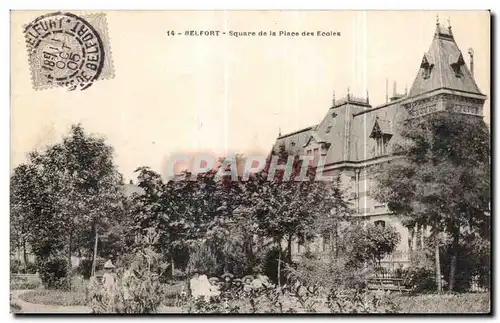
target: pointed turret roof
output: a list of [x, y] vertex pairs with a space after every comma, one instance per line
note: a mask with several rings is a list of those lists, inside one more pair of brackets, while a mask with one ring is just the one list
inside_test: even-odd
[[442, 88], [463, 91], [476, 94], [481, 94], [481, 93], [469, 69], [465, 63], [463, 56], [454, 39], [451, 26], [447, 27], [441, 26], [438, 21], [436, 25], [436, 29], [434, 37], [429, 49], [423, 56], [418, 74], [411, 88], [409, 95], [411, 97]]

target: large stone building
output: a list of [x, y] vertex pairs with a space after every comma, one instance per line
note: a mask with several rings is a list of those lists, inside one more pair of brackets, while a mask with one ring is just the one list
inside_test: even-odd
[[[370, 166], [392, 159], [390, 150], [391, 140], [397, 139], [396, 123], [403, 118], [413, 118], [444, 110], [483, 118], [483, 105], [486, 99], [479, 89], [473, 77], [473, 54], [470, 49], [470, 69], [466, 64], [462, 53], [455, 42], [451, 26], [445, 27], [437, 23], [435, 33], [428, 51], [423, 55], [420, 66], [416, 66], [417, 74], [410, 90], [403, 95], [397, 94], [395, 85], [393, 94], [386, 103], [379, 106], [371, 106], [368, 98], [358, 98], [349, 94], [341, 100], [333, 100], [333, 105], [326, 112], [325, 116], [318, 124], [278, 137], [274, 148], [283, 147], [290, 153], [326, 156], [324, 171], [325, 175], [336, 174], [340, 176], [348, 197], [355, 209], [357, 215], [381, 224], [390, 223], [395, 226], [402, 236], [401, 243], [394, 254], [389, 257], [389, 263], [404, 265], [408, 263], [408, 251], [417, 243], [416, 238], [423, 235], [410, 233], [397, 218], [391, 215], [387, 207], [370, 197], [370, 190], [374, 182], [370, 177]], [[321, 241], [315, 245], [320, 251], [325, 247]], [[301, 246], [295, 245], [295, 251], [300, 253]]]

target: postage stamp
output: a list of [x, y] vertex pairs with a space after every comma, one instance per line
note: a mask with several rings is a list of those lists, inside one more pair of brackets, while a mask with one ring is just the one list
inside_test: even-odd
[[24, 31], [29, 58], [33, 87], [36, 91], [56, 87], [66, 87], [70, 90], [85, 90], [98, 80], [114, 78], [114, 71], [113, 67], [105, 14], [101, 13], [82, 16], [66, 12], [55, 12], [38, 16], [34, 21], [25, 26]]

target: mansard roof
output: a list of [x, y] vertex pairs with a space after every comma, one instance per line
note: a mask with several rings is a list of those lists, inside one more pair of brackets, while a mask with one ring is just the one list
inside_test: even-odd
[[410, 90], [409, 95], [411, 97], [415, 96], [438, 89], [444, 88], [478, 94], [482, 94], [481, 93], [469, 69], [465, 63], [463, 56], [455, 41], [451, 27], [444, 27], [437, 23], [436, 28], [435, 35], [428, 51], [423, 56], [418, 74]]

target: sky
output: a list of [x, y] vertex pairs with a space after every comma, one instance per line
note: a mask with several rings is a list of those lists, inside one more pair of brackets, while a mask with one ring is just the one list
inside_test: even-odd
[[[103, 137], [115, 150], [115, 162], [126, 180], [135, 179], [134, 170], [142, 165], [164, 174], [167, 162], [173, 155], [200, 152], [221, 156], [230, 153], [267, 154], [279, 133], [291, 132], [320, 122], [329, 109], [334, 94], [338, 100], [349, 92], [357, 96], [365, 96], [368, 90], [371, 104], [375, 106], [385, 102], [387, 79], [391, 95], [394, 81], [400, 93], [410, 87], [417, 73], [423, 54], [429, 49], [434, 33], [437, 14], [442, 25], [451, 24], [455, 39], [468, 65], [467, 48], [473, 47], [476, 82], [483, 93], [490, 97], [490, 17], [487, 11], [184, 11], [108, 11], [106, 15], [114, 73], [113, 79], [98, 81], [86, 91], [67, 91], [64, 87], [35, 91], [32, 86], [27, 52], [22, 31], [24, 26], [42, 13], [27, 11], [11, 11], [11, 170], [24, 161], [28, 152], [41, 149], [60, 140], [69, 130], [72, 124], [81, 123], [87, 132]], [[340, 32], [340, 36], [308, 37], [275, 36], [229, 37], [168, 36], [167, 31], [180, 32], [191, 30], [252, 31], [311, 31]], [[489, 123], [489, 98], [485, 105], [485, 121]], [[83, 16], [88, 13], [74, 12]]]

